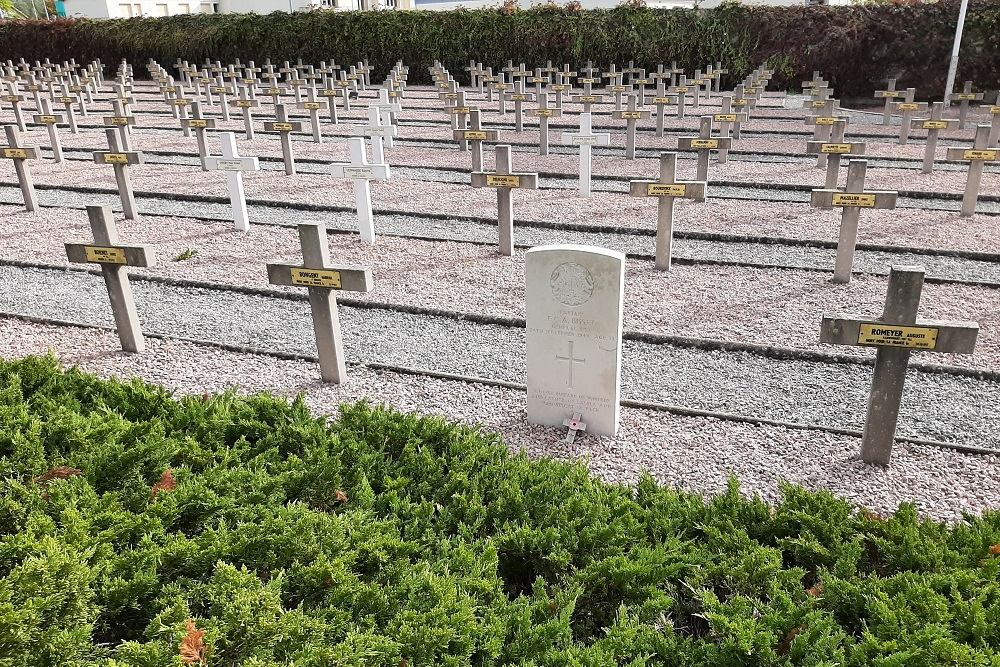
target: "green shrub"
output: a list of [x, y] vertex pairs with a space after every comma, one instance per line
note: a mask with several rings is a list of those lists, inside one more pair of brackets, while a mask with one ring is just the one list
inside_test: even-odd
[[1000, 514], [992, 513], [951, 526], [925, 521], [908, 505], [889, 518], [859, 512], [831, 495], [788, 486], [778, 507], [743, 497], [736, 486], [712, 500], [658, 486], [649, 476], [631, 488], [598, 482], [581, 465], [529, 459], [479, 430], [360, 404], [345, 406], [335, 420], [310, 414], [301, 400], [290, 402], [265, 395], [172, 398], [164, 390], [137, 382], [103, 381], [74, 369], [63, 372], [52, 357], [0, 363], [0, 666], [79, 665], [332, 665], [406, 667], [421, 665], [623, 665], [1000, 666], [1000, 553]]
[[[103, 60], [112, 72], [123, 57], [134, 64], [137, 76], [145, 73], [144, 65], [150, 57], [169, 67], [179, 58], [200, 64], [205, 58], [285, 61], [301, 58], [309, 64], [334, 59], [345, 66], [369, 57], [378, 81], [398, 59], [410, 66], [411, 82], [427, 83], [429, 67], [437, 58], [465, 83], [465, 68], [471, 58], [498, 69], [510, 59], [534, 67], [549, 60], [583, 66], [589, 59], [601, 65], [631, 61], [647, 68], [676, 61], [691, 72], [719, 60], [726, 64], [728, 86], [764, 62], [775, 70], [774, 87], [796, 87], [817, 68], [830, 80], [838, 95], [869, 97], [886, 76], [898, 77], [900, 87], [914, 86], [921, 98], [941, 97], [960, 0], [930, 2], [798, 7], [756, 6], [730, 2], [709, 10], [658, 9], [624, 6], [608, 10], [580, 10], [572, 6], [542, 5], [525, 11], [486, 10], [276, 13], [265, 16], [249, 14], [193, 15], [112, 20], [0, 21], [0, 59]], [[957, 80], [972, 79], [980, 86], [993, 86], [1000, 67], [1000, 1], [970, 0]]]

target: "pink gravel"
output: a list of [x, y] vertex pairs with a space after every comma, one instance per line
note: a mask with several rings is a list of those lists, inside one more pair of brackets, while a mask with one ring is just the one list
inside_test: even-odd
[[[627, 261], [625, 330], [870, 356], [870, 350], [822, 345], [817, 340], [821, 316], [837, 312], [880, 314], [885, 295], [886, 279], [873, 276], [857, 277], [848, 286], [830, 284], [828, 273], [732, 266], [675, 265], [669, 273], [657, 272], [649, 261]], [[367, 295], [348, 295], [373, 302], [435, 308], [464, 313], [523, 318], [524, 314], [524, 253], [501, 257], [493, 247], [453, 242], [433, 242], [382, 236], [374, 247], [362, 245], [356, 236], [338, 234], [330, 236], [331, 257], [337, 262], [372, 266], [376, 289]], [[241, 286], [269, 287], [263, 265], [271, 261], [299, 261], [298, 241], [294, 229], [257, 225], [244, 234], [226, 225], [179, 218], [160, 218], [136, 221], [119, 220], [123, 242], [152, 245], [160, 265], [151, 269], [133, 269], [134, 273]], [[937, 319], [976, 320], [982, 328], [975, 355], [921, 355], [921, 361], [1000, 371], [1000, 290], [960, 285], [927, 284], [921, 303], [921, 316]], [[91, 239], [85, 211], [47, 209], [32, 215], [7, 206], [0, 208], [9, 223], [1, 236], [0, 257], [64, 265], [63, 241], [87, 242]], [[177, 263], [170, 260], [189, 248], [198, 251], [197, 257]], [[422, 279], [412, 280], [418, 270]]]

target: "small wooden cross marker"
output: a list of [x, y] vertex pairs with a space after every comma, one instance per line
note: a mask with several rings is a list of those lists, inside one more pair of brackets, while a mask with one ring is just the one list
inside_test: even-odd
[[861, 457], [866, 463], [889, 465], [909, 358], [912, 351], [970, 354], [974, 351], [979, 328], [978, 323], [920, 320], [917, 315], [924, 278], [924, 268], [912, 266], [893, 266], [890, 270], [885, 306], [882, 316], [878, 318], [848, 315], [835, 315], [822, 318], [820, 342], [844, 345], [875, 347], [877, 352], [861, 448]]
[[324, 382], [339, 384], [346, 379], [346, 367], [342, 336], [336, 299], [336, 290], [367, 292], [372, 289], [372, 275], [369, 267], [331, 265], [325, 224], [321, 223], [303, 223], [298, 225], [300, 244], [304, 261], [301, 265], [279, 264], [267, 264], [269, 284], [307, 287], [322, 378]]
[[947, 148], [947, 159], [969, 162], [968, 176], [960, 213], [960, 217], [969, 217], [975, 213], [979, 192], [984, 162], [996, 162], [1000, 157], [1000, 149], [989, 147], [990, 126], [984, 124], [977, 127], [974, 143], [972, 149], [960, 148]]
[[38, 147], [21, 145], [18, 129], [16, 125], [5, 125], [4, 128], [7, 142], [7, 146], [0, 146], [0, 158], [9, 159], [13, 161], [18, 181], [22, 194], [26, 210], [31, 213], [37, 210], [38, 204], [31, 174], [26, 161], [38, 159], [40, 155]]
[[155, 258], [152, 250], [146, 246], [124, 246], [120, 244], [117, 228], [109, 205], [89, 205], [87, 211], [95, 244], [65, 243], [68, 261], [75, 263], [95, 263], [100, 265], [109, 294], [111, 306], [122, 348], [125, 352], [138, 353], [144, 351], [145, 345], [126, 268], [127, 266], [150, 267], [155, 265]]
[[564, 420], [563, 425], [567, 427], [568, 431], [565, 440], [566, 443], [570, 444], [574, 443], [577, 436], [586, 431], [587, 425], [586, 423], [582, 421], [582, 415], [579, 413], [574, 413], [572, 418]]
[[228, 186], [236, 230], [249, 231], [249, 224], [245, 193], [242, 177], [242, 171], [256, 171], [260, 169], [257, 157], [243, 157], [238, 154], [234, 132], [223, 132], [220, 137], [222, 157], [207, 156], [204, 161], [207, 170], [225, 171], [227, 175]]
[[630, 195], [637, 197], [655, 197], [659, 198], [658, 209], [658, 219], [656, 239], [655, 266], [658, 270], [669, 271], [671, 264], [672, 246], [673, 211], [675, 198], [686, 198], [704, 202], [707, 185], [705, 181], [675, 181], [677, 153], [663, 152], [660, 156], [660, 175], [657, 181], [636, 180], [630, 182]]
[[851, 160], [849, 163], [846, 187], [843, 191], [834, 189], [816, 189], [811, 192], [811, 206], [826, 208], [842, 207], [843, 211], [838, 241], [833, 283], [850, 283], [861, 208], [874, 209], [892, 209], [896, 207], [897, 193], [886, 191], [865, 191], [864, 187], [867, 165], [867, 160]]
[[512, 172], [511, 145], [496, 145], [495, 150], [496, 172], [472, 172], [471, 177], [471, 187], [492, 187], [497, 189], [499, 237], [499, 248], [502, 255], [509, 256], [513, 255], [513, 212], [512, 189], [538, 189], [538, 173], [520, 173]]

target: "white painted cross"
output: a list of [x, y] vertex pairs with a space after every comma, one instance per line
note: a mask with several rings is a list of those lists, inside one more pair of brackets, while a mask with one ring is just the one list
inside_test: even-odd
[[864, 187], [867, 165], [867, 160], [850, 160], [849, 165], [846, 186], [843, 190], [833, 189], [814, 189], [811, 194], [811, 206], [825, 208], [842, 207], [843, 211], [838, 241], [834, 274], [832, 281], [836, 283], [846, 283], [850, 282], [857, 239], [857, 233], [861, 209], [895, 209], [898, 193], [887, 191], [865, 191]]
[[471, 187], [492, 187], [497, 189], [499, 236], [499, 248], [502, 255], [509, 256], [513, 255], [513, 212], [512, 189], [538, 189], [538, 173], [512, 173], [511, 145], [496, 145], [495, 150], [496, 172], [472, 172], [471, 177]]
[[586, 423], [582, 421], [582, 416], [579, 412], [575, 412], [572, 417], [563, 421], [563, 425], [567, 427], [568, 431], [565, 440], [566, 443], [570, 444], [574, 443], [577, 436], [586, 431], [587, 425]]
[[65, 248], [69, 262], [77, 263], [99, 263], [109, 294], [111, 307], [122, 348], [125, 352], [138, 353], [145, 351], [145, 344], [127, 272], [127, 266], [149, 267], [156, 266], [153, 250], [147, 246], [124, 246], [120, 244], [117, 228], [109, 205], [88, 205], [87, 212], [94, 239], [94, 244], [66, 243]]
[[375, 164], [385, 164], [384, 149], [384, 141], [389, 141], [396, 136], [396, 127], [390, 124], [383, 124], [380, 109], [370, 106], [368, 112], [369, 124], [364, 126], [352, 126], [352, 135], [369, 137], [372, 145], [372, 159]]
[[249, 231], [249, 223], [246, 200], [242, 175], [242, 171], [257, 171], [260, 169], [257, 157], [242, 157], [238, 153], [234, 132], [222, 132], [220, 136], [222, 157], [207, 156], [204, 161], [207, 170], [225, 171], [227, 175], [228, 185], [235, 226], [238, 231]]
[[636, 197], [658, 197], [658, 215], [655, 257], [655, 269], [669, 271], [671, 266], [672, 246], [673, 211], [675, 198], [685, 198], [704, 202], [707, 185], [705, 181], [676, 181], [676, 165], [677, 153], [663, 151], [660, 155], [660, 172], [658, 180], [654, 181], [635, 180], [630, 182], [630, 195]]
[[973, 147], [969, 149], [963, 148], [947, 148], [947, 159], [969, 162], [968, 176], [960, 213], [960, 217], [969, 217], [975, 213], [979, 192], [984, 163], [988, 161], [995, 162], [1000, 158], [1000, 149], [989, 147], [990, 126], [985, 124], [977, 126]]
[[362, 242], [368, 244], [373, 244], [375, 240], [371, 195], [369, 181], [374, 180], [388, 181], [390, 177], [390, 169], [388, 164], [380, 163], [369, 163], [366, 157], [365, 142], [362, 137], [348, 139], [352, 161], [348, 164], [332, 164], [330, 174], [336, 178], [351, 178], [354, 182], [356, 207], [359, 223], [359, 230]]
[[918, 266], [893, 266], [890, 270], [885, 306], [881, 317], [841, 315], [824, 316], [819, 341], [826, 343], [877, 348], [876, 357], [861, 447], [861, 458], [865, 463], [885, 465], [890, 463], [907, 369], [911, 352], [918, 351], [959, 354], [970, 354], [974, 352], [979, 327], [977, 322], [936, 321], [917, 319], [925, 269]]
[[579, 197], [589, 197], [591, 193], [592, 147], [596, 145], [603, 146], [610, 146], [610, 133], [593, 133], [592, 128], [592, 118], [590, 112], [583, 112], [579, 114], [580, 122], [580, 130], [575, 133], [563, 133], [562, 140], [563, 144], [579, 146], [580, 156], [579, 179]]
[[367, 292], [372, 289], [372, 279], [370, 267], [331, 265], [325, 225], [321, 223], [300, 223], [297, 228], [304, 262], [300, 265], [281, 264], [275, 263], [267, 265], [269, 283], [277, 285], [307, 287], [322, 380], [328, 383], [339, 384], [346, 380], [346, 367], [342, 336], [336, 298], [336, 290]]

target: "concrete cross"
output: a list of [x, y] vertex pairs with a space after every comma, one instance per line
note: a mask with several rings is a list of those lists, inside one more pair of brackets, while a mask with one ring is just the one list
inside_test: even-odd
[[969, 107], [970, 101], [978, 101], [984, 99], [984, 94], [972, 92], [972, 81], [965, 81], [961, 92], [953, 93], [949, 99], [949, 105], [955, 101], [959, 102], [959, 115], [960, 129], [964, 129]]
[[238, 98], [230, 102], [231, 106], [241, 109], [244, 123], [246, 140], [251, 142], [254, 138], [254, 131], [252, 113], [252, 109], [256, 108], [260, 106], [260, 101], [249, 98], [246, 86], [239, 86], [238, 93]]
[[546, 90], [546, 94], [550, 94], [554, 95], [554, 108], [562, 110], [564, 94], [570, 91], [571, 86], [569, 84], [570, 79], [561, 71], [557, 70], [554, 74], [555, 82], [547, 86]]
[[323, 142], [323, 137], [319, 117], [319, 112], [323, 105], [317, 99], [316, 90], [315, 85], [310, 84], [307, 88], [307, 100], [297, 104], [298, 108], [309, 111], [313, 142], [319, 144]]
[[678, 150], [698, 151], [696, 181], [708, 181], [708, 175], [711, 150], [731, 149], [732, 138], [711, 138], [713, 116], [701, 116], [699, 135], [695, 137], [678, 137]]
[[[745, 85], [739, 84], [733, 89], [732, 110], [743, 113], [748, 121], [750, 117], [750, 105], [745, 93]], [[739, 140], [741, 136], [741, 123], [737, 122], [733, 128], [733, 140]]]
[[8, 94], [3, 97], [4, 101], [8, 102], [11, 106], [14, 114], [16, 124], [21, 132], [27, 132], [22, 110], [20, 106], [25, 97], [18, 92], [18, 85], [16, 81], [7, 81]]
[[499, 80], [490, 87], [490, 94], [489, 101], [492, 102], [492, 91], [496, 91], [498, 94], [498, 112], [502, 115], [506, 115], [507, 111], [506, 101], [506, 95], [508, 90], [512, 90], [512, 85], [505, 80], [505, 74], [501, 74], [496, 78]]
[[698, 68], [695, 72], [693, 79], [688, 81], [689, 85], [693, 86], [693, 106], [697, 109], [701, 103], [700, 96], [702, 91], [702, 87], [706, 82], [702, 75], [702, 71]]
[[[720, 123], [720, 131], [719, 133], [721, 138], [730, 138], [731, 134], [731, 127], [735, 130], [734, 134], [738, 134], [741, 123], [746, 121], [747, 117], [745, 113], [736, 113], [733, 109], [733, 98], [731, 94], [723, 95], [720, 113], [713, 114], [713, 121]], [[724, 164], [728, 162], [728, 157], [729, 149], [724, 148], [719, 150], [717, 158], [717, 164]]]
[[[391, 98], [392, 94], [389, 90], [383, 89], [378, 90], [378, 101], [370, 103], [370, 107], [375, 108], [379, 111], [383, 125], [391, 125], [396, 126], [398, 123], [396, 114], [402, 113], [402, 107], [398, 95], [393, 102]], [[385, 143], [388, 148], [393, 148], [395, 133], [385, 134]]]
[[45, 125], [48, 133], [50, 145], [53, 155], [53, 159], [55, 163], [61, 163], [63, 159], [60, 139], [57, 126], [59, 124], [64, 123], [64, 116], [52, 113], [51, 104], [48, 98], [42, 97], [40, 109], [41, 113], [33, 115], [33, 122], [37, 124]]
[[211, 91], [215, 93], [218, 97], [218, 101], [220, 108], [222, 120], [225, 122], [230, 122], [229, 103], [228, 98], [230, 91], [228, 87], [225, 83], [221, 75], [216, 77], [216, 85], [211, 87]]
[[922, 173], [933, 173], [934, 161], [939, 131], [943, 129], [950, 129], [958, 126], [958, 119], [943, 119], [944, 102], [934, 102], [931, 106], [930, 118], [919, 118], [911, 119], [911, 129], [922, 129], [927, 130], [926, 144], [924, 158], [921, 169]]
[[623, 99], [625, 94], [631, 92], [632, 87], [623, 83], [623, 74], [613, 72], [614, 66], [612, 64], [612, 70], [607, 89], [611, 94], [614, 102], [614, 111], [621, 111], [623, 108]]
[[[324, 78], [324, 86], [318, 93], [320, 97], [326, 98], [328, 112], [331, 124], [335, 125], [339, 124], [336, 99], [339, 95], [339, 91], [334, 86], [335, 81], [331, 75]], [[274, 105], [278, 104], [277, 97]]]
[[368, 111], [369, 125], [352, 127], [352, 134], [369, 137], [372, 145], [372, 159], [375, 164], [385, 164], [384, 149], [384, 141], [392, 139], [396, 134], [396, 127], [390, 124], [384, 124], [379, 109], [373, 106], [369, 106]]
[[[813, 141], [829, 141], [834, 123], [843, 116], [834, 115], [839, 105], [839, 101], [835, 99], [815, 100], [808, 101], [804, 104], [813, 111], [813, 115], [808, 116], [805, 120], [806, 124], [814, 126]], [[825, 167], [827, 162], [827, 155], [819, 154], [817, 158], [817, 167]]]
[[111, 207], [106, 205], [88, 205], [87, 211], [94, 240], [94, 244], [64, 243], [69, 262], [99, 264], [109, 294], [111, 307], [123, 352], [140, 353], [145, 350], [145, 344], [127, 272], [127, 266], [148, 267], [156, 266], [153, 250], [145, 245], [133, 246], [121, 245]]
[[13, 161], [18, 181], [22, 194], [26, 210], [31, 213], [37, 210], [38, 204], [31, 174], [26, 161], [40, 158], [39, 147], [22, 145], [18, 130], [17, 125], [3, 125], [8, 145], [0, 146], [0, 158], [9, 159]]
[[201, 105], [199, 101], [192, 102], [192, 117], [182, 120], [182, 124], [188, 129], [194, 131], [196, 139], [198, 152], [200, 159], [203, 171], [209, 170], [204, 159], [208, 156], [207, 137], [206, 138], [207, 130], [215, 128], [215, 120], [203, 116]]
[[875, 91], [875, 98], [885, 100], [882, 123], [883, 125], [887, 125], [891, 124], [892, 110], [892, 104], [895, 99], [903, 96], [902, 92], [896, 90], [897, 78], [888, 78], [886, 89]]
[[651, 102], [656, 108], [655, 116], [656, 118], [656, 137], [662, 137], [664, 131], [665, 107], [669, 104], [677, 104], [677, 95], [668, 95], [666, 91], [666, 78], [662, 76], [656, 79], [657, 85], [655, 96], [651, 98]]
[[326, 229], [324, 223], [300, 223], [298, 229], [303, 261], [301, 265], [272, 263], [267, 265], [268, 279], [270, 284], [307, 287], [322, 380], [328, 383], [339, 384], [346, 380], [346, 367], [342, 336], [336, 298], [336, 291], [370, 292], [372, 288], [372, 275], [369, 267], [333, 265], [330, 260]]
[[924, 278], [924, 268], [917, 266], [893, 266], [890, 270], [885, 306], [881, 318], [852, 315], [824, 316], [819, 341], [826, 343], [877, 348], [876, 357], [861, 447], [861, 459], [868, 464], [888, 465], [890, 462], [907, 369], [911, 352], [920, 351], [959, 354], [970, 354], [974, 351], [979, 327], [976, 322], [922, 320], [917, 317]]
[[495, 142], [499, 140], [499, 132], [495, 130], [483, 130], [481, 122], [481, 113], [479, 108], [471, 107], [469, 114], [470, 121], [467, 129], [453, 129], [453, 137], [457, 140], [471, 143], [472, 149], [472, 171], [483, 171], [483, 162], [482, 145], [484, 141]]
[[548, 93], [544, 91], [539, 94], [538, 101], [539, 105], [537, 109], [529, 110], [528, 114], [538, 118], [539, 124], [539, 155], [549, 155], [549, 119], [555, 117], [561, 117], [562, 113], [560, 109], [549, 107], [548, 102]]
[[996, 162], [1000, 157], [1000, 149], [989, 147], [990, 126], [984, 124], [977, 126], [973, 147], [969, 149], [961, 148], [947, 148], [947, 159], [969, 162], [967, 182], [963, 197], [960, 213], [960, 217], [968, 217], [974, 215], [977, 205], [984, 162]]
[[926, 111], [928, 106], [926, 102], [914, 102], [915, 92], [915, 88], [907, 88], [903, 101], [894, 103], [894, 107], [901, 115], [901, 119], [899, 139], [899, 144], [903, 146], [907, 144], [911, 127], [911, 120], [915, 111]]
[[811, 194], [811, 206], [824, 208], [839, 207], [843, 208], [837, 248], [835, 268], [832, 281], [836, 283], [848, 283], [851, 279], [860, 213], [861, 209], [896, 209], [897, 193], [888, 191], [865, 191], [864, 187], [867, 165], [867, 160], [850, 160], [849, 165], [846, 186], [843, 190], [835, 189], [814, 189]]
[[996, 103], [988, 108], [991, 115], [991, 128], [989, 138], [989, 144], [993, 146], [997, 145], [1000, 140], [1000, 92], [998, 92], [996, 102]]
[[113, 116], [104, 116], [102, 120], [105, 127], [112, 128], [117, 132], [120, 138], [122, 149], [126, 151], [133, 150], [131, 139], [131, 128], [136, 124], [136, 120], [135, 116], [126, 113], [124, 106], [119, 100], [112, 100]]
[[190, 137], [190, 129], [186, 126], [184, 122], [188, 117], [188, 107], [192, 101], [185, 96], [185, 90], [183, 85], [177, 85], [175, 95], [169, 102], [176, 113], [182, 127], [182, 134], [186, 137]]
[[208, 156], [204, 160], [206, 170], [214, 170], [226, 172], [235, 228], [240, 231], [249, 231], [249, 221], [244, 186], [242, 176], [242, 171], [259, 171], [260, 167], [256, 157], [244, 157], [239, 155], [234, 132], [222, 132], [220, 136], [222, 157]]
[[716, 93], [721, 93], [721, 79], [724, 74], [728, 74], [729, 70], [722, 67], [721, 61], [717, 61], [712, 75], [714, 80], [714, 88]]
[[137, 215], [136, 203], [129, 169], [130, 165], [142, 164], [144, 161], [142, 152], [124, 150], [120, 143], [120, 138], [115, 128], [106, 128], [106, 135], [109, 147], [109, 151], [94, 151], [93, 156], [95, 164], [111, 164], [114, 169], [117, 185], [122, 204], [124, 214], [126, 219], [135, 219]]
[[487, 67], [484, 74], [480, 79], [480, 95], [485, 94], [489, 103], [493, 102], [495, 88], [494, 87], [498, 80], [497, 76], [493, 75], [493, 67]]
[[535, 91], [536, 99], [540, 99], [543, 93], [543, 87], [550, 83], [550, 77], [545, 75], [542, 68], [535, 68], [534, 76], [528, 79], [528, 83], [534, 84], [536, 89]]
[[649, 119], [651, 112], [647, 110], [641, 110], [637, 108], [637, 95], [629, 94], [628, 99], [627, 110], [617, 110], [612, 112], [612, 118], [618, 120], [625, 119], [627, 124], [626, 133], [626, 138], [625, 157], [630, 160], [635, 158], [637, 121], [641, 119]]
[[687, 84], [687, 78], [682, 73], [679, 77], [679, 81], [678, 85], [671, 85], [667, 92], [669, 94], [677, 96], [677, 119], [683, 119], [685, 115], [686, 98], [690, 88]]
[[670, 71], [669, 69], [671, 83], [670, 84], [671, 87], [678, 85], [678, 82], [681, 81], [680, 77], [683, 77], [685, 73], [685, 69], [678, 66], [676, 61], [672, 61]]
[[583, 85], [583, 93], [578, 95], [572, 95], [571, 100], [573, 103], [582, 104], [584, 113], [590, 113], [592, 104], [599, 104], [604, 102], [604, 95], [593, 93], [592, 86], [596, 83], [600, 83], [601, 79], [599, 79], [588, 76], [583, 78], [578, 79], [577, 83]]
[[582, 197], [589, 197], [591, 193], [592, 147], [596, 145], [601, 146], [610, 146], [610, 133], [593, 133], [592, 128], [592, 118], [590, 113], [583, 112], [579, 115], [580, 129], [575, 133], [563, 133], [562, 140], [564, 144], [578, 146], [580, 155], [579, 178], [578, 194]]
[[813, 75], [811, 80], [802, 82], [801, 86], [803, 90], [810, 89], [814, 89], [824, 87], [829, 83], [822, 78], [819, 70], [814, 70]]
[[577, 436], [586, 431], [587, 425], [582, 419], [581, 413], [574, 413], [570, 419], [564, 420], [563, 425], [567, 427], [568, 431], [565, 440], [566, 443], [570, 444], [574, 443]]
[[388, 181], [390, 177], [390, 169], [388, 164], [382, 163], [369, 163], [366, 157], [365, 142], [362, 137], [348, 139], [352, 161], [348, 164], [331, 164], [329, 173], [335, 178], [351, 178], [354, 183], [356, 208], [359, 222], [359, 230], [362, 242], [368, 244], [375, 244], [375, 239], [371, 195], [369, 181], [374, 180]]
[[816, 141], [808, 141], [806, 147], [806, 153], [810, 155], [827, 154], [828, 158], [825, 186], [826, 189], [834, 189], [838, 187], [840, 165], [843, 157], [859, 156], [865, 154], [866, 146], [865, 142], [845, 142], [844, 138], [848, 122], [848, 118], [840, 118], [835, 121], [832, 131], [830, 142]]
[[472, 172], [471, 177], [471, 187], [490, 187], [497, 188], [499, 237], [499, 248], [502, 255], [509, 256], [513, 255], [513, 212], [512, 189], [538, 189], [538, 173], [520, 173], [512, 172], [511, 151], [510, 145], [496, 145], [495, 150], [495, 172]]
[[291, 143], [290, 132], [302, 132], [302, 123], [297, 121], [292, 122], [288, 121], [286, 106], [283, 104], [275, 105], [276, 121], [272, 122], [264, 122], [264, 131], [279, 132], [284, 165], [286, 175], [294, 175], [296, 172], [293, 152]]
[[676, 181], [676, 165], [677, 153], [663, 151], [660, 155], [660, 173], [657, 181], [635, 180], [630, 182], [630, 195], [636, 197], [658, 197], [658, 214], [655, 255], [655, 269], [668, 272], [671, 266], [672, 250], [674, 198], [683, 198], [704, 201], [708, 184], [704, 181]]
[[504, 95], [505, 100], [514, 102], [515, 126], [515, 132], [523, 132], [523, 106], [524, 102], [530, 102], [534, 101], [534, 95], [529, 93], [525, 93], [523, 89], [523, 77], [515, 82], [514, 92]]
[[61, 87], [61, 96], [55, 99], [63, 105], [65, 110], [65, 117], [67, 118], [71, 133], [74, 134], [79, 134], [75, 113], [73, 106], [76, 99], [68, 95], [68, 86], [64, 83]]
[[[467, 103], [465, 91], [459, 91], [454, 101], [454, 106], [448, 107], [448, 111], [451, 118], [451, 127], [454, 136], [455, 131], [465, 129], [467, 126], [470, 109]], [[464, 138], [460, 140], [459, 146], [460, 150], [464, 152], [469, 150], [469, 144]]]

